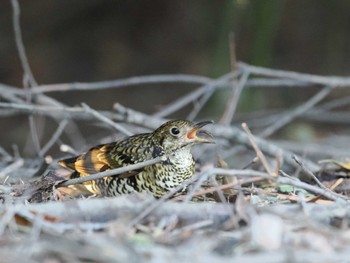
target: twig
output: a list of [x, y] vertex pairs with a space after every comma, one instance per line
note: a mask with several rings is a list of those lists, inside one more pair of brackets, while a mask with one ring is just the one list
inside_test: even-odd
[[13, 158], [5, 149], [0, 146], [0, 155], [2, 156], [2, 160], [6, 162], [9, 162], [13, 160]]
[[[24, 103], [24, 100], [18, 97], [17, 96], [16, 92], [13, 92], [11, 88], [8, 88], [8, 86], [3, 84], [0, 84], [0, 96], [6, 100], [6, 101], [16, 103]], [[14, 89], [17, 90], [17, 88], [13, 88]]]
[[271, 88], [286, 88], [284, 87], [293, 88], [303, 88], [301, 89], [312, 87], [314, 83], [310, 83], [296, 80], [292, 79], [278, 78], [276, 76], [276, 79], [272, 78], [266, 78], [262, 77], [262, 78], [257, 77], [255, 78], [249, 79], [245, 85], [249, 88], [255, 87], [253, 88], [262, 88], [266, 87]]
[[219, 122], [220, 124], [227, 125], [231, 123], [233, 117], [237, 107], [241, 92], [245, 86], [250, 74], [249, 71], [243, 71], [243, 72], [238, 82], [234, 79], [232, 83], [232, 89], [231, 94], [227, 102], [225, 110], [223, 115]]
[[229, 73], [222, 76], [218, 79], [212, 81], [202, 87], [195, 90], [178, 99], [166, 106], [160, 111], [156, 112], [158, 113], [153, 114], [154, 117], [164, 117], [169, 115], [173, 113], [182, 108], [193, 101], [194, 101], [207, 92], [214, 89], [219, 86], [223, 85], [223, 84], [228, 82], [232, 77], [232, 73]]
[[189, 115], [188, 113], [187, 119], [189, 120], [193, 120], [196, 118], [200, 111], [211, 97], [213, 94], [215, 90], [214, 89], [210, 89], [205, 92], [199, 100], [199, 101], [194, 102], [194, 106]]
[[[230, 169], [214, 168], [206, 172], [210, 175], [218, 174], [223, 175], [241, 177], [258, 177], [261, 179], [268, 179], [281, 184], [287, 184], [292, 185], [323, 196], [331, 200], [337, 201], [343, 203], [349, 200], [347, 197], [337, 194], [333, 192], [328, 189], [323, 189], [317, 186], [314, 186], [298, 180], [294, 178], [288, 178], [277, 176], [270, 176], [269, 174], [261, 172], [250, 170], [240, 170]], [[283, 175], [288, 176], [285, 172], [281, 171], [279, 172]]]
[[[197, 190], [205, 180], [206, 180], [211, 176], [220, 174], [221, 175], [225, 175], [239, 177], [245, 177], [249, 176], [249, 177], [253, 176], [261, 178], [260, 179], [260, 180], [269, 178], [268, 174], [257, 171], [249, 170], [227, 169], [217, 168], [213, 168], [203, 173], [198, 176], [199, 179], [197, 181], [194, 185], [190, 192], [189, 191], [183, 199], [184, 202], [187, 202], [191, 200], [194, 195], [198, 195], [196, 192]], [[210, 192], [214, 191], [218, 188], [217, 187], [213, 187], [214, 190], [210, 190]], [[227, 187], [221, 188], [222, 186], [218, 187], [221, 189], [227, 189], [225, 188]], [[232, 184], [238, 184], [237, 182], [233, 182]], [[227, 184], [225, 185], [231, 185], [231, 183]]]
[[31, 138], [36, 152], [39, 156], [40, 157], [44, 157], [42, 156], [41, 155], [41, 148], [39, 136], [37, 126], [35, 123], [35, 121], [34, 116], [29, 116], [29, 123]]
[[[224, 194], [220, 188], [220, 186], [217, 181], [215, 177], [211, 177], [210, 180], [212, 181], [212, 185], [214, 185], [215, 191], [217, 194], [219, 198], [220, 202], [224, 203], [228, 202], [227, 201]], [[232, 216], [234, 216], [234, 214], [232, 211]]]
[[[278, 70], [254, 66], [241, 62], [239, 62], [237, 67], [249, 70], [254, 74], [277, 78], [277, 79], [260, 78], [252, 79], [247, 82], [247, 86], [258, 87], [266, 86], [271, 87], [275, 86], [278, 87], [284, 86], [303, 87], [310, 85], [310, 83], [343, 87], [350, 87], [350, 78], [342, 77], [328, 77], [316, 75], [301, 73], [290, 71]], [[200, 76], [180, 74], [175, 74], [173, 75], [165, 75], [143, 76], [129, 78], [125, 79], [90, 83], [67, 83], [61, 84], [43, 85], [33, 88], [33, 93], [42, 93], [58, 91], [79, 90], [91, 90], [111, 88], [118, 88], [133, 85], [139, 85], [155, 83], [174, 83], [179, 82], [201, 84], [205, 84], [212, 81], [212, 79], [206, 77]], [[230, 83], [228, 82], [223, 86], [226, 86]]]
[[[11, 103], [4, 103], [0, 102], [0, 108], [14, 109], [19, 112], [53, 117], [56, 118], [65, 118], [69, 117], [74, 119], [87, 120], [91, 120], [94, 118], [83, 109], [79, 107], [61, 107], [45, 106], [27, 105]], [[165, 119], [153, 117], [145, 114], [125, 107], [119, 104], [115, 104], [114, 107], [118, 113], [112, 114], [109, 112], [100, 112], [115, 120], [122, 121], [146, 127], [152, 129], [159, 127], [159, 125], [165, 121]], [[250, 147], [252, 147], [245, 133], [235, 127], [228, 127], [217, 124], [212, 132], [215, 137], [222, 138], [240, 143]], [[255, 141], [261, 150], [265, 153], [271, 156], [275, 156], [277, 152], [281, 152], [281, 157], [285, 162], [294, 167], [298, 167], [295, 162], [291, 157], [294, 154], [258, 137], [255, 137]], [[319, 170], [319, 165], [306, 159], [304, 162], [313, 172]]]
[[11, 0], [12, 7], [13, 11], [13, 24], [15, 36], [15, 41], [19, 56], [24, 73], [28, 78], [31, 87], [37, 86], [37, 82], [36, 82], [31, 70], [26, 54], [25, 49], [23, 42], [20, 24], [20, 7], [18, 1], [19, 0]]
[[[249, 79], [245, 85], [249, 87], [299, 87], [309, 87], [313, 84], [318, 84], [339, 87], [350, 87], [350, 77], [321, 76], [289, 71], [278, 70], [254, 66], [239, 61], [238, 66], [239, 69], [246, 69], [257, 75], [266, 76], [270, 78], [259, 78]], [[134, 77], [125, 79], [90, 83], [72, 83], [56, 84], [36, 86], [32, 88], [32, 93], [38, 93], [59, 91], [80, 90], [91, 90], [109, 88], [116, 88], [133, 85], [139, 85], [151, 83], [180, 82], [202, 84], [206, 84], [213, 81], [213, 79], [201, 76], [197, 76], [180, 74], [168, 75], [159, 75]], [[14, 94], [24, 94], [23, 90], [6, 85]], [[226, 79], [227, 81], [216, 87], [218, 88], [229, 88], [230, 79]]]
[[161, 75], [141, 76], [115, 80], [97, 82], [87, 83], [67, 83], [59, 84], [43, 85], [33, 88], [33, 93], [38, 93], [59, 92], [77, 90], [96, 90], [114, 88], [121, 88], [129, 86], [150, 84], [157, 83], [178, 83], [176, 82], [199, 84], [205, 84], [213, 80], [209, 78], [202, 76], [191, 75], [183, 74], [170, 74], [168, 75]]
[[[24, 84], [24, 89], [27, 103], [30, 104], [32, 99], [32, 95], [30, 87], [34, 87], [38, 85], [31, 70], [26, 54], [22, 36], [20, 22], [20, 8], [18, 0], [11, 0], [12, 7], [13, 11], [13, 25], [16, 45], [21, 63], [22, 68], [24, 72], [24, 76], [23, 80]], [[30, 132], [34, 147], [37, 153], [40, 157], [41, 148], [40, 145], [40, 141], [35, 121], [33, 115], [28, 117], [29, 122]], [[28, 88], [27, 82], [30, 84]]]
[[343, 97], [330, 100], [322, 104], [315, 108], [316, 112], [318, 110], [324, 111], [327, 110], [331, 110], [335, 108], [346, 106], [350, 104], [350, 96], [345, 96], [347, 97]]
[[333, 89], [332, 87], [324, 87], [320, 92], [315, 95], [310, 99], [293, 110], [287, 113], [277, 121], [275, 123], [268, 127], [260, 133], [258, 135], [262, 137], [267, 137], [271, 135], [296, 118], [310, 109], [319, 102], [327, 96]]
[[183, 181], [183, 182], [161, 197], [153, 202], [147, 207], [136, 217], [132, 220], [128, 226], [130, 228], [137, 224], [138, 223], [147, 216], [164, 202], [171, 197], [176, 193], [192, 183], [197, 180], [197, 176], [193, 176], [193, 177], [187, 180]]
[[56, 130], [54, 134], [52, 135], [50, 139], [42, 148], [39, 155], [42, 156], [44, 156], [47, 152], [54, 144], [56, 142], [63, 132], [68, 123], [68, 121], [66, 120], [62, 120], [59, 124], [59, 125]]
[[125, 135], [129, 136], [134, 135], [129, 131], [127, 130], [122, 126], [117, 123], [114, 122], [110, 119], [104, 115], [93, 109], [88, 106], [87, 104], [83, 103], [82, 102], [82, 107], [89, 113], [91, 114], [99, 120], [100, 120], [105, 123], [106, 123], [111, 126], [118, 131], [124, 134]]
[[71, 179], [58, 184], [57, 187], [65, 187], [70, 185], [79, 184], [89, 181], [100, 179], [104, 177], [117, 175], [128, 172], [134, 170], [140, 169], [146, 166], [152, 165], [166, 160], [167, 156], [166, 155], [162, 155], [153, 159], [148, 160], [134, 164], [129, 165], [127, 166], [114, 169], [89, 175], [84, 177]]
[[193, 186], [191, 190], [186, 195], [186, 196], [183, 201], [185, 202], [189, 202], [190, 201], [197, 190], [208, 178], [208, 177], [213, 174], [209, 172], [203, 172], [205, 173], [201, 173], [198, 177], [198, 180], [196, 182]]
[[[241, 92], [245, 86], [247, 81], [249, 77], [249, 72], [245, 71], [244, 70], [242, 74], [241, 74], [239, 82], [238, 83], [238, 78], [237, 73], [232, 79], [231, 84], [231, 88], [232, 90], [228, 99], [226, 105], [223, 115], [219, 121], [220, 124], [227, 125], [231, 123], [231, 122], [236, 109]], [[234, 36], [235, 35], [231, 32], [229, 35], [230, 57], [231, 71], [234, 72], [238, 70], [237, 58], [235, 41]]]
[[[68, 137], [75, 146], [84, 145], [85, 141], [78, 128], [76, 124], [71, 120], [66, 128], [70, 128], [64, 131]], [[44, 105], [41, 107], [50, 106], [59, 107], [63, 108], [67, 106], [62, 103], [61, 103], [54, 99], [43, 94], [36, 94], [35, 96], [35, 100], [38, 105]], [[3, 94], [12, 94], [20, 96], [26, 96], [27, 92], [26, 90], [21, 89], [12, 87], [8, 85], [0, 84], [0, 93]], [[61, 118], [63, 118], [61, 113], [60, 115], [58, 112], [58, 117], [54, 116], [55, 115], [51, 116], [57, 123], [59, 123]], [[12, 101], [11, 99], [11, 102], [15, 102], [18, 104], [24, 104], [23, 100], [17, 101]], [[70, 117], [67, 113], [64, 118], [70, 119]], [[34, 88], [32, 87], [31, 91]]]
[[301, 162], [294, 156], [291, 157], [295, 160], [295, 161], [305, 173], [315, 181], [319, 186], [325, 190], [329, 190], [328, 188], [323, 185], [313, 173], [302, 164], [302, 162]]
[[[13, 11], [13, 25], [14, 29], [15, 41], [19, 56], [24, 74], [24, 86], [26, 94], [27, 103], [31, 103], [31, 92], [27, 84], [27, 79], [31, 87], [38, 85], [33, 75], [26, 55], [25, 48], [23, 42], [20, 24], [20, 8], [19, 4], [17, 0], [11, 0], [12, 7]], [[29, 116], [29, 124], [31, 133], [31, 137], [34, 145], [34, 148], [39, 155], [41, 150], [40, 145], [39, 138], [34, 118], [33, 116]]]
[[[347, 203], [348, 199], [347, 197], [339, 195], [333, 192], [328, 189], [326, 190], [319, 187], [308, 184], [304, 182], [293, 179], [282, 177], [278, 177], [276, 181], [277, 183], [284, 184], [292, 185], [314, 193], [317, 194], [321, 195], [331, 200], [338, 201], [336, 202], [343, 203]], [[279, 172], [283, 175], [286, 174], [282, 171]]]
[[[216, 174], [231, 176], [242, 177], [246, 177], [255, 178], [251, 180], [257, 180], [268, 179], [280, 184], [287, 184], [292, 185], [323, 196], [331, 200], [337, 201], [343, 203], [349, 199], [347, 197], [337, 194], [333, 192], [328, 189], [323, 189], [317, 186], [314, 186], [298, 180], [281, 171], [279, 172], [283, 175], [290, 178], [271, 176], [269, 174], [252, 170], [241, 170], [231, 169], [213, 168], [206, 172], [210, 176]], [[209, 190], [211, 191], [217, 188], [214, 188]], [[247, 178], [244, 179], [248, 180]]]
[[336, 111], [328, 112], [324, 111], [320, 112], [319, 110], [311, 110], [301, 117], [304, 119], [311, 120], [315, 122], [325, 122], [331, 124], [335, 123], [336, 124], [341, 124], [346, 125], [350, 124], [349, 113], [348, 111]]
[[246, 123], [242, 123], [242, 125], [241, 125], [247, 136], [252, 146], [255, 151], [257, 156], [261, 162], [268, 174], [273, 177], [274, 176], [276, 176], [276, 174], [272, 172], [266, 159], [264, 155], [255, 141], [254, 137], [248, 127]]
[[[218, 190], [218, 189], [222, 190], [231, 189], [236, 186], [246, 184], [257, 182], [262, 180], [266, 180], [266, 178], [264, 177], [259, 176], [255, 177], [252, 177], [238, 180], [234, 182], [228, 183], [223, 185], [212, 187], [195, 192], [191, 194], [191, 198], [190, 199], [195, 196], [206, 195], [204, 194], [212, 193]], [[181, 196], [174, 198], [177, 200], [183, 200], [185, 203], [188, 199], [188, 194], [184, 196]]]
[[326, 76], [328, 77], [323, 76], [308, 74], [289, 71], [272, 69], [261, 67], [250, 65], [239, 61], [239, 68], [249, 70], [253, 74], [267, 76], [277, 78], [281, 78], [294, 79], [300, 82], [305, 82], [324, 85], [327, 86], [338, 87], [342, 88], [350, 86], [350, 77], [342, 77]]
[[311, 172], [308, 168], [304, 166], [305, 165], [294, 156], [293, 157], [293, 158], [295, 161], [305, 173], [313, 179], [317, 184], [317, 185], [325, 191], [329, 192], [331, 194], [340, 198], [343, 198], [347, 200], [350, 200], [350, 198], [344, 196], [336, 193], [332, 191], [332, 190], [328, 188], [323, 184], [321, 183], [314, 173]]

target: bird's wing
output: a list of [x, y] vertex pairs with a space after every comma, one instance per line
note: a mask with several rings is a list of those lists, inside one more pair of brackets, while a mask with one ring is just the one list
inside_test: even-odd
[[[124, 141], [100, 145], [92, 148], [87, 152], [79, 156], [60, 161], [59, 164], [65, 167], [75, 170], [83, 176], [121, 167], [140, 162], [153, 157], [150, 157], [150, 146], [138, 140], [131, 138]], [[142, 171], [142, 169], [135, 171], [131, 171], [121, 175], [118, 177], [123, 178], [135, 175]]]

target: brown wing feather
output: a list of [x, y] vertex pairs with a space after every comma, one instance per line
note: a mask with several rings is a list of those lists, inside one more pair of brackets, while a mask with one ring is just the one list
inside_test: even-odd
[[[147, 140], [147, 145], [143, 139], [148, 139], [150, 134], [143, 134], [136, 137], [130, 137], [125, 140], [117, 142], [95, 146], [85, 153], [75, 157], [66, 159], [58, 162], [61, 165], [67, 168], [77, 171], [81, 176], [85, 176], [91, 174], [116, 168], [125, 166], [139, 162], [149, 158], [151, 158], [151, 150], [149, 146], [149, 140]], [[143, 170], [132, 171], [118, 176], [118, 177], [123, 178], [134, 176]]]

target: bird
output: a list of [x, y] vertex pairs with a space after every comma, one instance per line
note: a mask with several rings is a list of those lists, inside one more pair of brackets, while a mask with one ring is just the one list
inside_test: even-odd
[[[194, 145], [205, 143], [215, 143], [210, 139], [213, 137], [211, 133], [200, 128], [213, 123], [213, 121], [205, 121], [196, 123], [186, 120], [171, 120], [163, 124], [158, 128], [152, 132], [133, 135], [124, 139], [110, 143], [98, 145], [77, 156], [59, 161], [58, 164], [74, 171], [69, 178], [77, 178], [149, 160], [160, 156], [167, 155], [167, 160], [119, 175], [111, 176], [83, 183], [84, 188], [93, 194], [105, 196], [115, 196], [138, 192], [147, 192], [152, 194], [155, 198], [159, 198], [175, 188], [184, 181], [192, 177], [195, 172], [195, 161], [192, 155], [191, 150]], [[186, 186], [178, 192], [178, 194], [186, 191]], [[208, 136], [200, 136], [204, 134]]]

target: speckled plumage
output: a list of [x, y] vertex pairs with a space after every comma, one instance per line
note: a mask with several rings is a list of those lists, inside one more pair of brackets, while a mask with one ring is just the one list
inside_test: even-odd
[[85, 153], [78, 156], [60, 161], [59, 164], [63, 166], [74, 170], [72, 177], [81, 177], [91, 174], [137, 163], [157, 157], [166, 153], [171, 155], [166, 161], [145, 167], [139, 170], [129, 172], [125, 174], [112, 177], [106, 177], [97, 180], [84, 183], [84, 185], [90, 192], [107, 196], [114, 196], [134, 192], [150, 192], [156, 197], [160, 197], [194, 175], [195, 167], [195, 162], [191, 153], [192, 146], [199, 143], [211, 143], [211, 141], [201, 137], [196, 133], [203, 133], [208, 134], [208, 132], [199, 129], [203, 126], [213, 122], [203, 122], [196, 124], [186, 120], [176, 120], [167, 122], [151, 133], [138, 134], [116, 142], [95, 146]]

